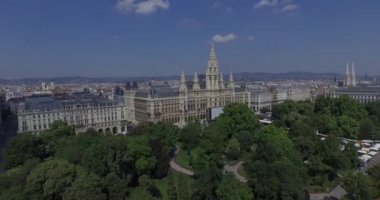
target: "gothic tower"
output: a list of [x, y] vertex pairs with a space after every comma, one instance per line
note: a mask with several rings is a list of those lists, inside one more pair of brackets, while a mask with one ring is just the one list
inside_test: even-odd
[[351, 75], [349, 70], [349, 66], [347, 62], [346, 64], [346, 72], [344, 82], [346, 84], [344, 84], [346, 87], [351, 86], [351, 82], [352, 84], [351, 79]]
[[235, 86], [234, 84], [233, 75], [231, 71], [230, 73], [228, 87], [229, 89], [234, 90]]
[[356, 79], [355, 68], [354, 63], [352, 63], [351, 76], [351, 86], [355, 87], [356, 85]]
[[217, 63], [215, 51], [214, 46], [214, 44], [211, 45], [210, 55], [208, 63], [208, 67], [206, 71], [206, 89], [209, 90], [219, 90], [220, 88], [220, 82], [219, 84], [220, 79], [218, 63]]
[[179, 89], [180, 95], [185, 95], [187, 89], [185, 75], [183, 71], [182, 70], [181, 77], [179, 85]]
[[220, 73], [220, 88], [221, 90], [225, 89], [225, 87], [224, 78], [222, 73]]

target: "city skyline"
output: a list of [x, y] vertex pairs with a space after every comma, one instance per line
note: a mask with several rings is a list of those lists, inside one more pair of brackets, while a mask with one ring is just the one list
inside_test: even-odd
[[51, 2], [43, 0], [29, 1], [23, 0], [17, 1], [5, 0], [0, 3], [0, 67], [2, 71], [0, 78], [57, 77], [77, 76], [94, 77], [126, 77], [175, 75], [183, 71], [187, 73], [195, 71], [202, 72], [207, 64], [207, 53], [210, 43], [215, 42], [218, 59], [224, 74], [231, 72], [288, 72], [292, 71], [315, 72], [331, 72], [343, 74], [346, 62], [355, 62], [357, 74], [380, 74], [380, 61], [375, 58], [380, 49], [380, 27], [375, 24], [380, 15], [377, 11], [380, 6], [380, 2], [347, 0], [332, 4], [328, 1], [277, 0], [233, 1], [229, 0], [187, 1], [159, 0], [133, 0], [93, 1], [86, 0], [58, 2]]

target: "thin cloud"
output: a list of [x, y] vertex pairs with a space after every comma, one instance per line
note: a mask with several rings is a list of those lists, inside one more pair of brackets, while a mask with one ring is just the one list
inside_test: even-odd
[[231, 33], [226, 35], [217, 34], [212, 38], [213, 42], [219, 43], [223, 43], [228, 42], [234, 40], [236, 40], [238, 38], [235, 34]]
[[286, 12], [295, 10], [299, 8], [299, 6], [295, 4], [289, 4], [284, 6], [283, 6], [280, 11], [281, 12]]
[[122, 12], [133, 12], [137, 14], [147, 15], [155, 12], [160, 9], [165, 10], [169, 9], [170, 5], [170, 4], [169, 0], [117, 0], [116, 9]]
[[279, 13], [292, 12], [298, 9], [299, 9], [300, 6], [296, 3], [296, 0], [259, 0], [254, 6], [255, 9], [260, 9], [269, 8], [275, 13]]
[[254, 41], [255, 39], [255, 37], [253, 35], [249, 35], [247, 38], [248, 41]]
[[267, 7], [277, 6], [279, 4], [278, 0], [261, 0], [253, 6], [257, 9], [258, 9], [262, 8]]

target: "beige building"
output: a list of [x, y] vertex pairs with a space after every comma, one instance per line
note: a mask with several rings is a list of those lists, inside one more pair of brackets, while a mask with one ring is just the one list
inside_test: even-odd
[[66, 122], [70, 125], [74, 126], [77, 132], [84, 132], [88, 129], [91, 128], [100, 133], [126, 134], [127, 130], [127, 123], [126, 119], [125, 106], [123, 98], [111, 100], [107, 98], [95, 95], [88, 92], [80, 92], [67, 97], [61, 98], [56, 98], [49, 96], [38, 96], [28, 97], [22, 102], [17, 104], [18, 128], [19, 133], [29, 132], [38, 134], [49, 128], [50, 124], [57, 120], [61, 120]]
[[223, 107], [233, 102], [245, 103], [250, 107], [250, 93], [242, 89], [235, 86], [232, 73], [229, 76], [228, 84], [225, 83], [223, 75], [219, 70], [214, 47], [212, 44], [210, 52], [210, 56], [204, 79], [200, 79], [196, 72], [191, 81], [187, 83], [185, 75], [182, 71], [178, 88], [162, 87], [152, 87], [146, 90], [126, 91], [125, 95], [127, 104], [127, 111], [128, 121], [137, 122], [150, 121], [154, 122], [161, 121], [174, 123], [178, 125], [184, 125], [187, 121], [196, 119], [203, 120], [207, 119], [207, 110], [210, 108]]
[[357, 87], [356, 88], [350, 87], [352, 88], [338, 88], [334, 90], [330, 91], [325, 94], [325, 96], [335, 98], [337, 98], [343, 95], [346, 95], [355, 100], [361, 103], [365, 103], [378, 102], [380, 101], [380, 88], [374, 87], [361, 88]]
[[285, 100], [302, 101], [312, 99], [312, 93], [310, 88], [306, 87], [284, 88], [278, 88], [272, 87], [268, 89], [252, 90], [251, 91], [250, 99], [251, 101], [251, 109], [256, 112], [259, 112], [264, 108], [271, 110], [273, 106], [274, 105], [279, 104], [285, 101]]

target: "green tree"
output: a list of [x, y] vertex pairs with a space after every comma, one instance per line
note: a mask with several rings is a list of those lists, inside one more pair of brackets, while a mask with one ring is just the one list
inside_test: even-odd
[[44, 132], [40, 137], [41, 137], [45, 145], [46, 153], [49, 156], [53, 156], [55, 153], [57, 149], [61, 144], [66, 142], [67, 139], [73, 136], [75, 136], [75, 131], [74, 127], [69, 125], [65, 122], [59, 120], [57, 121], [56, 121], [51, 124], [49, 129], [45, 131]]
[[254, 191], [255, 197], [259, 199], [305, 199], [304, 189], [307, 184], [307, 178], [305, 169], [304, 169], [302, 161], [299, 155], [295, 150], [292, 141], [287, 136], [285, 130], [271, 126], [265, 126], [257, 135], [255, 140], [257, 141], [257, 148], [251, 161], [245, 165], [251, 181], [251, 185]]
[[126, 198], [128, 191], [128, 184], [126, 180], [122, 179], [114, 173], [109, 173], [105, 178], [103, 182], [103, 188], [105, 188], [106, 193], [109, 200], [121, 200], [126, 199]]
[[105, 138], [108, 145], [107, 165], [111, 173], [115, 173], [116, 174], [127, 181], [129, 183], [134, 175], [135, 173], [134, 165], [134, 161], [132, 157], [129, 153], [128, 146], [129, 136], [113, 135], [115, 136], [107, 137]]
[[106, 200], [106, 194], [102, 192], [102, 179], [96, 175], [91, 173], [86, 172], [84, 169], [78, 169], [78, 173], [77, 177], [70, 187], [67, 188], [63, 194], [63, 200], [75, 200], [79, 199], [84, 200]]
[[37, 136], [30, 134], [21, 134], [9, 140], [4, 151], [3, 156], [3, 168], [6, 170], [17, 166], [23, 164], [26, 160], [34, 158], [38, 158], [40, 159], [45, 157], [45, 151], [44, 144], [41, 138]]
[[343, 137], [354, 139], [357, 139], [358, 137], [360, 127], [360, 123], [356, 120], [347, 116], [343, 115], [343, 116], [338, 117], [338, 122], [340, 129], [343, 133], [344, 134]]
[[28, 175], [25, 188], [27, 192], [31, 199], [53, 199], [60, 198], [65, 191], [72, 183], [75, 179], [76, 175], [76, 169], [75, 165], [71, 164], [66, 161], [62, 160], [50, 160], [40, 164]]
[[368, 117], [368, 118], [363, 119], [360, 124], [360, 128], [359, 139], [372, 139], [377, 140], [375, 139], [380, 139], [380, 127], [377, 126], [375, 122]]
[[109, 173], [109, 170], [107, 164], [108, 149], [107, 145], [103, 142], [98, 142], [96, 143], [95, 143], [85, 150], [83, 157], [80, 163], [81, 165], [90, 171], [100, 176], [104, 176]]
[[240, 145], [242, 151], [244, 151], [248, 152], [252, 151], [252, 148], [254, 144], [254, 139], [253, 134], [247, 131], [239, 131], [241, 132], [237, 133], [236, 138], [237, 138]]
[[366, 175], [362, 173], [358, 173], [352, 172], [343, 177], [343, 185], [344, 189], [348, 192], [347, 197], [348, 199], [357, 200], [372, 200], [374, 196], [375, 192], [373, 188], [372, 187], [373, 183], [371, 179]]
[[27, 200], [28, 198], [28, 196], [24, 190], [22, 186], [15, 186], [5, 190], [0, 190], [1, 191], [0, 196], [0, 200]]
[[139, 174], [142, 174], [147, 173], [154, 169], [156, 165], [156, 160], [153, 155], [152, 150], [149, 145], [149, 141], [147, 137], [145, 136], [134, 136], [129, 138], [128, 143], [128, 151], [131, 156], [135, 162], [136, 169]]
[[259, 126], [258, 120], [257, 119], [253, 112], [249, 109], [247, 105], [242, 104], [232, 103], [225, 107], [222, 114], [218, 117], [214, 123], [217, 127], [218, 130], [220, 131], [219, 134], [224, 134], [229, 138], [236, 133], [245, 130], [253, 133]]
[[249, 187], [245, 185], [238, 182], [237, 181], [231, 174], [230, 174], [223, 176], [223, 177], [217, 188], [216, 192], [218, 199], [225, 200], [250, 200], [254, 199], [252, 192]]
[[226, 154], [228, 158], [234, 160], [238, 159], [241, 152], [239, 141], [234, 137], [232, 137], [228, 142], [226, 149]]
[[374, 185], [374, 190], [376, 191], [375, 196], [375, 197], [379, 198], [380, 196], [380, 165], [379, 164], [372, 167], [367, 170], [367, 174], [372, 178]]
[[59, 146], [57, 146], [56, 151], [55, 157], [66, 160], [72, 163], [77, 164], [81, 164], [82, 160], [85, 155], [87, 149], [91, 147], [91, 146], [96, 143], [101, 141], [100, 136], [94, 136], [83, 134], [82, 135], [78, 135], [74, 137], [67, 138], [65, 142], [59, 143]]
[[177, 200], [178, 198], [178, 193], [177, 186], [176, 182], [174, 178], [174, 175], [170, 175], [168, 178], [168, 189], [167, 191], [169, 200]]
[[199, 145], [201, 138], [202, 131], [201, 126], [199, 122], [189, 122], [184, 128], [180, 130], [179, 139], [180, 142], [182, 142], [182, 148], [185, 150], [189, 150], [189, 151], [195, 148]]
[[180, 175], [178, 178], [178, 199], [183, 200], [190, 200], [192, 195], [191, 189], [187, 180], [188, 179], [185, 179], [184, 175]]
[[145, 200], [153, 200], [153, 198], [149, 192], [149, 191], [143, 188], [139, 187], [131, 189], [131, 191], [127, 198], [129, 200], [140, 200], [144, 199]]
[[329, 134], [333, 131], [338, 129], [338, 126], [336, 118], [330, 114], [323, 113], [319, 113], [314, 116], [314, 123], [317, 128], [317, 130], [321, 133], [325, 134]]

